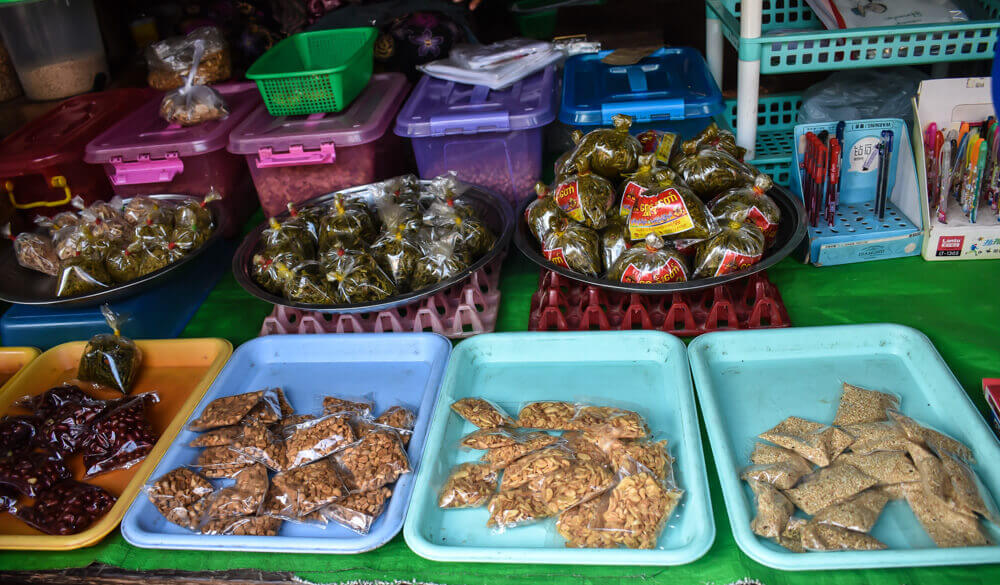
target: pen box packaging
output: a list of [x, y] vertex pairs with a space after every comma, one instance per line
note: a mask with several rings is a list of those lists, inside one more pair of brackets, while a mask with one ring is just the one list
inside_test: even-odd
[[[947, 224], [938, 223], [935, 210], [929, 206], [926, 165], [922, 163], [917, 165], [921, 195], [919, 199], [925, 228], [925, 234], [922, 253], [925, 260], [1000, 259], [1000, 224], [988, 206], [981, 206], [978, 221], [973, 224], [953, 200], [947, 209]], [[919, 85], [917, 97], [913, 101], [914, 121], [913, 134], [917, 161], [925, 161], [925, 155], [922, 134], [930, 123], [936, 123], [939, 131], [946, 132], [950, 129], [958, 130], [963, 122], [980, 122], [995, 114], [991, 92], [991, 77], [925, 80]]]

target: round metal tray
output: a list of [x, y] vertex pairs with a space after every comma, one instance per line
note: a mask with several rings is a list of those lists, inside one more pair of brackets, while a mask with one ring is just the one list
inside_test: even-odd
[[754, 273], [765, 270], [775, 264], [793, 251], [806, 234], [805, 212], [801, 201], [782, 187], [776, 185], [768, 193], [781, 210], [781, 219], [774, 244], [766, 251], [762, 260], [748, 269], [722, 276], [683, 282], [660, 284], [629, 284], [608, 280], [601, 277], [591, 277], [551, 263], [541, 254], [539, 243], [530, 232], [525, 217], [525, 210], [534, 198], [527, 199], [519, 205], [517, 217], [517, 229], [514, 237], [516, 246], [524, 255], [544, 269], [553, 271], [568, 278], [605, 289], [621, 292], [645, 294], [666, 294], [676, 292], [696, 291], [713, 287], [744, 278]]
[[[95, 305], [136, 295], [151, 288], [176, 275], [181, 268], [198, 257], [215, 244], [225, 230], [225, 216], [213, 202], [209, 206], [216, 228], [203, 245], [191, 253], [161, 269], [129, 282], [83, 294], [64, 297], [55, 296], [57, 278], [19, 265], [13, 249], [13, 243], [6, 238], [0, 243], [0, 285], [0, 299], [9, 303], [50, 307], [75, 307]], [[177, 202], [201, 199], [187, 195], [171, 194], [158, 194], [148, 196], [158, 200]], [[124, 200], [127, 204], [132, 198]]]
[[[423, 300], [464, 280], [496, 258], [507, 246], [512, 236], [514, 225], [513, 212], [507, 202], [497, 194], [477, 186], [471, 186], [456, 200], [474, 208], [482, 219], [497, 237], [493, 248], [462, 272], [451, 278], [421, 290], [393, 296], [382, 300], [363, 303], [332, 305], [320, 305], [295, 302], [269, 292], [258, 285], [252, 277], [252, 259], [257, 250], [262, 231], [269, 226], [266, 221], [257, 226], [246, 236], [233, 257], [233, 273], [238, 283], [253, 296], [268, 303], [310, 311], [328, 313], [358, 313], [375, 312], [399, 307]], [[336, 192], [348, 197], [362, 199], [374, 209], [373, 193], [370, 184]], [[323, 203], [332, 199], [336, 193], [330, 193], [302, 203], [302, 206]], [[280, 221], [289, 217], [286, 212], [275, 217]], [[429, 185], [431, 181], [421, 181], [422, 185]]]

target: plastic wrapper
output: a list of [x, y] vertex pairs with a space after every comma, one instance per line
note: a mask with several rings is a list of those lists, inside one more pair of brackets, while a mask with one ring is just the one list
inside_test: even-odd
[[421, 247], [424, 255], [416, 261], [412, 278], [412, 290], [418, 290], [428, 287], [457, 276], [468, 268], [468, 263], [459, 249], [455, 238], [443, 238], [439, 240], [421, 241]]
[[622, 254], [632, 246], [631, 241], [628, 235], [627, 220], [619, 216], [613, 215], [608, 220], [606, 227], [599, 233], [600, 241], [600, 249], [602, 266], [604, 273], [608, 273], [611, 268]]
[[611, 407], [578, 404], [568, 426], [569, 430], [581, 430], [606, 439], [636, 439], [646, 437], [650, 431], [643, 417], [636, 412], [629, 410]]
[[537, 240], [541, 241], [552, 228], [554, 220], [565, 215], [549, 189], [544, 183], [539, 182], [534, 186], [538, 198], [525, 208], [525, 219], [531, 232]]
[[719, 220], [736, 221], [742, 223], [753, 223], [763, 232], [767, 246], [771, 245], [776, 238], [781, 217], [780, 207], [766, 194], [772, 188], [773, 183], [769, 175], [761, 174], [755, 178], [752, 186], [736, 187], [725, 191], [713, 199], [709, 204], [710, 211]]
[[86, 226], [94, 238], [101, 241], [126, 239], [132, 230], [133, 226], [124, 220], [116, 208], [112, 213], [104, 213], [103, 216], [97, 212], [101, 209], [92, 207], [80, 212], [81, 226]]
[[576, 173], [565, 176], [553, 189], [555, 201], [562, 211], [570, 218], [592, 229], [603, 229], [607, 224], [607, 218], [615, 200], [615, 190], [613, 185], [606, 179], [591, 172], [586, 162], [581, 161], [577, 166]]
[[630, 116], [618, 114], [613, 117], [613, 128], [603, 128], [592, 131], [583, 136], [564, 168], [574, 165], [579, 170], [581, 161], [594, 172], [612, 181], [619, 181], [624, 175], [632, 172], [637, 168], [639, 156], [643, 149], [638, 140], [629, 133], [633, 120]]
[[712, 122], [692, 139], [684, 142], [681, 147], [684, 153], [693, 153], [705, 148], [710, 148], [723, 151], [742, 162], [747, 150], [736, 145], [736, 136], [727, 130], [722, 129], [714, 122]]
[[482, 428], [466, 435], [460, 441], [461, 446], [470, 449], [484, 450], [513, 445], [519, 441], [519, 437], [517, 433], [502, 427], [494, 427], [490, 428]]
[[378, 301], [397, 294], [397, 290], [394, 283], [367, 251], [346, 250], [338, 247], [324, 253], [321, 260], [321, 266], [332, 295], [338, 303], [358, 303]]
[[342, 195], [338, 194], [334, 198], [327, 212], [321, 220], [318, 237], [320, 250], [325, 250], [339, 245], [345, 247], [352, 247], [362, 244], [366, 245], [374, 241], [377, 234], [375, 224], [369, 211], [363, 204], [346, 200]]
[[246, 468], [237, 473], [234, 478], [235, 482], [233, 486], [227, 487], [208, 495], [203, 516], [211, 519], [247, 516], [256, 516], [261, 512], [269, 487], [269, 483], [267, 470], [263, 465], [257, 464]]
[[126, 246], [120, 246], [109, 252], [104, 261], [106, 271], [115, 283], [124, 283], [141, 277], [143, 273], [143, 258], [145, 251], [139, 243]]
[[154, 241], [142, 248], [143, 252], [142, 257], [142, 268], [143, 276], [162, 269], [171, 264], [181, 259], [185, 254], [184, 250], [177, 246], [176, 242], [168, 241]]
[[260, 254], [255, 254], [252, 259], [251, 270], [251, 275], [255, 282], [264, 289], [273, 294], [282, 294], [283, 286], [283, 282], [278, 270], [277, 264], [287, 267], [291, 263], [296, 260], [292, 257], [285, 256], [271, 257]]
[[942, 453], [940, 458], [949, 481], [945, 490], [946, 499], [953, 508], [968, 514], [977, 514], [997, 525], [1000, 525], [1000, 514], [998, 514], [996, 504], [973, 470], [959, 458], [949, 453]]
[[438, 201], [432, 203], [424, 217], [424, 225], [440, 228], [454, 232], [458, 238], [458, 245], [466, 251], [470, 257], [470, 261], [487, 253], [495, 244], [496, 238], [490, 229], [475, 215], [471, 208], [458, 205], [449, 198], [446, 203]]
[[688, 280], [688, 269], [686, 259], [671, 246], [666, 246], [660, 238], [650, 233], [646, 238], [644, 243], [623, 251], [607, 273], [607, 279], [625, 283], [648, 284], [656, 284], [674, 282], [684, 282]]
[[210, 232], [192, 225], [175, 227], [170, 234], [170, 242], [174, 243], [176, 247], [185, 253], [189, 253], [201, 247], [208, 239]]
[[850, 424], [843, 427], [843, 431], [854, 439], [850, 446], [852, 452], [860, 454], [868, 454], [880, 451], [906, 451], [911, 442], [893, 421], [881, 421], [879, 422]]
[[80, 221], [79, 215], [72, 211], [63, 211], [52, 217], [38, 215], [33, 218], [34, 223], [45, 230], [50, 238], [55, 238], [57, 234], [61, 229], [78, 225]]
[[319, 510], [323, 517], [349, 529], [358, 534], [364, 535], [370, 532], [371, 527], [384, 510], [386, 503], [392, 494], [392, 490], [385, 486], [376, 490], [351, 494], [344, 498], [331, 504]]
[[243, 425], [234, 425], [232, 426], [222, 427], [201, 433], [189, 442], [189, 446], [199, 448], [204, 447], [223, 446], [230, 445], [243, 434]]
[[820, 511], [812, 517], [812, 522], [836, 526], [857, 532], [869, 533], [876, 523], [889, 498], [882, 490], [873, 487], [843, 502], [831, 506]]
[[53, 276], [57, 276], [59, 272], [59, 260], [54, 246], [51, 240], [40, 235], [28, 232], [23, 232], [15, 237], [10, 234], [10, 227], [8, 223], [3, 228], [2, 236], [12, 239], [15, 256], [19, 265], [25, 268]]
[[975, 463], [975, 459], [971, 449], [955, 439], [941, 432], [920, 424], [896, 410], [889, 410], [888, 413], [890, 418], [906, 438], [913, 442], [927, 447], [937, 454], [949, 453], [968, 463]]
[[378, 429], [366, 434], [358, 441], [335, 453], [333, 457], [344, 476], [345, 485], [352, 491], [371, 491], [394, 482], [398, 477], [411, 471], [408, 458], [397, 433], [391, 429]]
[[404, 199], [399, 203], [391, 195], [385, 194], [380, 200], [376, 194], [378, 216], [382, 223], [384, 231], [391, 233], [402, 232], [408, 234], [415, 234], [423, 225], [423, 214], [415, 198], [411, 201]]
[[268, 468], [277, 471], [284, 471], [287, 467], [286, 446], [281, 436], [277, 435], [268, 428], [267, 424], [259, 420], [253, 420], [239, 425], [239, 431], [230, 443], [223, 443], [241, 456], [264, 465]]
[[438, 507], [443, 508], [474, 508], [486, 505], [497, 491], [499, 473], [488, 464], [471, 462], [460, 464], [452, 468], [448, 476], [438, 494]]
[[735, 273], [753, 266], [762, 259], [765, 246], [765, 237], [757, 225], [729, 220], [716, 235], [698, 245], [695, 256], [693, 278], [710, 278]]
[[345, 398], [334, 396], [325, 396], [322, 400], [323, 414], [348, 414], [354, 416], [366, 418], [370, 417], [374, 409], [374, 403], [369, 396]]
[[417, 262], [422, 254], [418, 240], [413, 233], [400, 229], [393, 232], [384, 231], [373, 243], [368, 250], [385, 273], [390, 277], [395, 284], [397, 291], [402, 293], [410, 291], [410, 281]]
[[532, 428], [550, 430], [573, 430], [571, 423], [577, 412], [577, 405], [571, 402], [557, 401], [536, 401], [523, 405], [518, 414], [517, 425], [526, 428]]
[[924, 447], [915, 443], [910, 443], [907, 449], [908, 454], [913, 461], [919, 475], [919, 479], [925, 493], [943, 501], [946, 497], [946, 489], [950, 488], [950, 480], [940, 459]]
[[884, 421], [888, 419], [887, 410], [899, 408], [899, 398], [893, 395], [863, 388], [843, 382], [842, 394], [833, 424], [839, 426]]
[[47, 489], [36, 497], [33, 505], [19, 508], [15, 513], [16, 517], [33, 527], [47, 534], [58, 535], [76, 534], [86, 529], [106, 514], [116, 502], [117, 498], [98, 486], [67, 480]]
[[449, 171], [434, 178], [421, 196], [421, 201], [429, 201], [427, 210], [424, 215], [424, 223], [433, 222], [443, 210], [446, 215], [455, 214], [464, 219], [480, 219], [474, 208], [461, 202], [458, 198], [466, 189], [465, 183], [459, 182], [456, 171]]
[[39, 420], [52, 416], [59, 407], [71, 402], [78, 402], [90, 400], [95, 400], [77, 386], [67, 384], [51, 388], [43, 393], [33, 396], [26, 396], [15, 402], [16, 406], [32, 411]]
[[[416, 214], [415, 218], [406, 218], [407, 220], [414, 219], [419, 223], [420, 219], [420, 195], [421, 187], [419, 179], [413, 175], [401, 175], [373, 185], [373, 197], [380, 215], [389, 205], [398, 205]], [[382, 217], [383, 224], [390, 225], [387, 217]]]
[[[526, 485], [538, 494], [550, 515], [557, 515], [579, 504], [599, 496], [611, 489], [615, 482], [614, 475], [606, 467], [591, 461], [579, 461], [557, 467], [547, 474], [530, 478]], [[509, 468], [503, 472], [506, 479]]]
[[760, 438], [795, 452], [806, 459], [821, 467], [829, 465], [834, 458], [841, 453], [854, 442], [854, 438], [843, 430], [810, 421], [797, 417], [788, 417], [773, 428], [759, 435]]
[[285, 462], [288, 470], [313, 462], [343, 449], [355, 442], [356, 438], [350, 422], [350, 416], [342, 413], [328, 415], [283, 429], [285, 452]]
[[314, 512], [346, 496], [348, 492], [342, 477], [335, 465], [328, 459], [321, 459], [312, 463], [274, 475], [264, 505], [264, 512], [268, 515], [285, 519], [296, 520]]
[[599, 528], [600, 516], [604, 502], [600, 499], [591, 499], [561, 513], [556, 523], [557, 532], [565, 539], [567, 548], [616, 548], [618, 545], [614, 537], [614, 533]]
[[631, 240], [641, 240], [651, 233], [675, 241], [678, 246], [686, 247], [709, 238], [718, 233], [718, 224], [705, 205], [693, 192], [679, 183], [669, 183], [661, 189], [647, 190], [636, 194], [628, 216], [628, 233]]
[[264, 229], [261, 234], [262, 250], [265, 255], [274, 257], [280, 254], [287, 254], [294, 257], [300, 261], [315, 258], [316, 254], [316, 244], [310, 232], [302, 226], [294, 223], [284, 224], [280, 223], [274, 218], [270, 218], [268, 228]]
[[613, 470], [622, 475], [632, 475], [645, 471], [652, 473], [658, 480], [673, 483], [674, 479], [672, 465], [674, 460], [668, 453], [666, 440], [657, 441], [647, 440], [605, 440], [600, 443], [608, 445], [605, 448]]
[[837, 457], [836, 462], [852, 465], [877, 480], [879, 486], [891, 485], [901, 483], [920, 481], [920, 475], [904, 451], [876, 451], [868, 454], [863, 454], [852, 452], [843, 453]]
[[797, 453], [791, 450], [773, 445], [757, 442], [750, 456], [751, 462], [756, 465], [767, 465], [784, 462], [789, 462], [801, 467], [810, 467], [811, 463]]
[[685, 151], [685, 155], [675, 162], [673, 168], [696, 195], [706, 201], [729, 189], [751, 185], [758, 173], [753, 167], [736, 159], [727, 152], [710, 147], [694, 151]]
[[83, 457], [85, 472], [84, 478], [90, 478], [97, 475], [120, 469], [127, 469], [143, 461], [155, 445], [160, 436], [148, 419], [147, 410], [158, 401], [157, 394], [147, 393], [128, 399], [108, 410], [93, 422], [92, 430], [84, 444]]
[[646, 549], [655, 548], [660, 533], [664, 526], [683, 496], [683, 491], [663, 484], [650, 473], [644, 472], [624, 477], [610, 492], [602, 515], [600, 528], [611, 534], [615, 541], [629, 548]]
[[49, 451], [33, 451], [31, 452], [0, 457], [0, 485], [8, 486], [20, 493], [29, 497], [35, 497], [64, 480], [69, 479], [72, 475], [65, 461], [58, 455]]
[[213, 479], [233, 478], [239, 471], [256, 463], [254, 459], [227, 446], [216, 446], [206, 448], [200, 453], [195, 465], [203, 476]]
[[244, 418], [260, 401], [264, 397], [265, 389], [245, 393], [217, 398], [206, 405], [200, 416], [188, 424], [189, 429], [197, 432], [234, 425]]
[[529, 453], [555, 444], [559, 441], [558, 437], [542, 432], [532, 432], [519, 436], [519, 440], [515, 444], [497, 447], [489, 450], [482, 456], [481, 461], [487, 463], [495, 470], [503, 469]]
[[408, 408], [396, 405], [389, 408], [374, 419], [374, 424], [385, 426], [394, 429], [399, 435], [404, 447], [408, 445], [411, 437], [416, 418], [415, 413]]
[[846, 500], [877, 484], [877, 480], [865, 474], [851, 465], [840, 463], [836, 463], [830, 466], [822, 468], [803, 478], [797, 486], [784, 492], [787, 497], [799, 508], [808, 514], [813, 515], [823, 509]]
[[293, 202], [287, 202], [287, 208], [289, 212], [289, 217], [284, 219], [283, 223], [293, 226], [306, 232], [311, 236], [314, 241], [318, 243], [320, 226], [323, 218], [327, 212], [326, 208], [320, 205], [311, 205], [301, 208], [296, 207]]
[[245, 517], [221, 518], [210, 519], [199, 526], [199, 530], [202, 534], [213, 535], [264, 536], [277, 536], [283, 520], [272, 516], [247, 516]]
[[292, 268], [287, 267], [281, 263], [276, 263], [275, 268], [279, 279], [282, 283], [282, 293], [285, 298], [300, 303], [322, 305], [344, 303], [343, 298], [339, 294], [334, 294], [322, 271], [319, 263], [314, 261], [306, 261]]
[[497, 494], [491, 498], [488, 505], [489, 517], [486, 525], [499, 534], [509, 528], [531, 524], [539, 521], [550, 516], [549, 509], [537, 492], [526, 487], [522, 487], [515, 490], [504, 491]]
[[637, 135], [636, 138], [642, 147], [643, 153], [652, 155], [654, 161], [660, 165], [667, 166], [678, 156], [681, 150], [681, 137], [675, 133], [656, 130], [647, 130]]
[[601, 271], [601, 261], [599, 241], [597, 232], [579, 224], [569, 221], [565, 218], [559, 218], [555, 223], [552, 229], [541, 242], [542, 255], [550, 262], [590, 276], [597, 276]]
[[803, 549], [807, 551], [875, 550], [885, 550], [887, 546], [869, 535], [861, 532], [857, 532], [833, 525], [809, 522], [801, 529], [801, 541]]
[[[197, 72], [194, 78], [194, 83], [204, 85], [226, 80], [231, 76], [230, 49], [221, 31], [214, 27], [201, 27], [184, 36], [171, 37], [149, 45], [144, 52], [149, 71], [148, 80], [149, 86], [162, 91], [174, 89], [183, 85], [193, 65]], [[196, 45], [200, 41], [202, 48], [202, 53], [197, 59], [195, 55]]]
[[146, 221], [135, 226], [133, 230], [133, 236], [134, 240], [141, 243], [145, 246], [161, 245], [165, 242], [169, 242], [173, 229], [172, 223], [157, 223], [150, 219], [146, 219]]
[[516, 460], [505, 468], [500, 486], [504, 491], [521, 487], [530, 483], [550, 473], [567, 468], [575, 462], [575, 456], [573, 452], [559, 443], [543, 448], [528, 454]]
[[96, 255], [82, 253], [77, 251], [75, 255], [63, 260], [56, 285], [56, 296], [65, 297], [85, 294], [106, 288], [112, 283], [112, 279], [105, 268], [103, 258]]
[[953, 547], [982, 546], [993, 544], [977, 518], [953, 509], [948, 504], [928, 493], [917, 483], [903, 484], [904, 496], [911, 509], [924, 529], [938, 547]]
[[114, 404], [113, 402], [93, 398], [81, 392], [77, 396], [75, 392], [45, 414], [39, 416], [38, 433], [35, 440], [36, 446], [50, 450], [62, 456], [67, 456], [77, 452], [92, 436], [93, 430], [92, 423]]
[[792, 516], [776, 541], [779, 545], [792, 552], [798, 553], [802, 553], [806, 552], [802, 545], [802, 532], [808, 522], [801, 518]]
[[292, 415], [294, 411], [288, 402], [281, 388], [267, 388], [262, 396], [260, 401], [246, 414], [242, 420], [242, 424], [260, 423], [267, 425], [276, 423], [281, 420], [283, 416]]
[[40, 420], [34, 416], [3, 416], [0, 420], [0, 455], [7, 456], [31, 449], [39, 430]]
[[755, 505], [756, 509], [754, 518], [751, 523], [751, 530], [756, 534], [765, 538], [779, 538], [795, 510], [794, 504], [783, 494], [771, 484], [751, 479], [749, 484], [754, 494]]
[[[568, 449], [574, 452], [577, 459], [583, 461], [593, 461], [602, 465], [611, 466], [612, 462], [610, 454], [611, 444], [615, 442], [586, 432], [578, 431], [568, 431], [563, 433], [560, 438]], [[629, 456], [631, 448], [622, 452]], [[620, 460], [616, 468], [625, 462]]]
[[148, 221], [155, 223], [174, 223], [173, 210], [169, 203], [146, 196], [139, 195], [131, 198], [122, 208], [122, 218], [131, 225], [137, 225], [144, 224]]
[[779, 462], [766, 465], [753, 465], [743, 470], [740, 477], [747, 482], [755, 481], [772, 485], [779, 489], [789, 489], [795, 486], [802, 477], [809, 475], [812, 471], [811, 465], [803, 465], [789, 461], [787, 462]]
[[124, 321], [105, 304], [101, 306], [101, 311], [108, 325], [112, 330], [113, 334], [99, 334], [92, 337], [85, 347], [79, 363], [78, 372], [79, 379], [115, 389], [125, 394], [129, 393], [138, 375], [142, 362], [142, 351], [132, 340], [121, 336], [119, 327]]
[[207, 122], [227, 118], [231, 111], [219, 92], [210, 87], [201, 85], [187, 85], [165, 94], [160, 106], [160, 116], [170, 124], [182, 126], [193, 126]]
[[482, 398], [468, 397], [452, 403], [451, 409], [469, 422], [481, 429], [495, 428], [505, 426], [516, 426], [514, 420], [499, 406], [491, 401]]
[[583, 139], [584, 133], [580, 130], [572, 130], [569, 136], [574, 146], [556, 159], [553, 168], [556, 182], [558, 182], [567, 175], [576, 173], [577, 169], [577, 162], [582, 159], [576, 156], [576, 148]]
[[650, 154], [644, 154], [639, 157], [638, 169], [624, 178], [619, 190], [620, 197], [619, 202], [619, 215], [624, 218], [628, 218], [638, 196], [650, 191], [659, 192], [674, 182], [674, 173], [667, 168], [657, 167], [654, 155]]

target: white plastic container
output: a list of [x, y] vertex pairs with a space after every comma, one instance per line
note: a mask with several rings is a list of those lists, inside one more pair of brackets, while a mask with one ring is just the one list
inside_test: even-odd
[[55, 100], [102, 88], [108, 80], [108, 66], [92, 0], [0, 0], [0, 35], [5, 43], [26, 96], [33, 100]]

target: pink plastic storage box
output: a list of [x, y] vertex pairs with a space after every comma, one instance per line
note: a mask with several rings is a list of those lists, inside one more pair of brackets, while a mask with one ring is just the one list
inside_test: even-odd
[[158, 95], [101, 134], [86, 146], [85, 162], [103, 165], [115, 194], [125, 197], [163, 193], [203, 196], [213, 187], [222, 194], [221, 208], [228, 216], [226, 236], [236, 235], [257, 206], [242, 157], [226, 151], [230, 132], [261, 103], [259, 92], [253, 83], [231, 83], [214, 86], [230, 108], [230, 114], [225, 118], [187, 127], [169, 124], [158, 115], [163, 94]]
[[396, 134], [411, 138], [421, 178], [432, 178], [450, 170], [456, 171], [460, 179], [501, 193], [513, 204], [534, 193], [533, 187], [542, 175], [542, 128], [556, 118], [555, 68], [549, 67], [505, 89], [495, 91], [483, 86], [466, 85], [424, 76], [400, 112], [395, 129]]
[[263, 104], [255, 109], [230, 135], [228, 151], [245, 156], [263, 209], [270, 217], [285, 211], [289, 202], [296, 203], [342, 189], [386, 179], [411, 171], [412, 163], [403, 140], [392, 133], [389, 129], [410, 87], [402, 73], [388, 73], [373, 75], [369, 84], [347, 109], [339, 113], [272, 117]]

